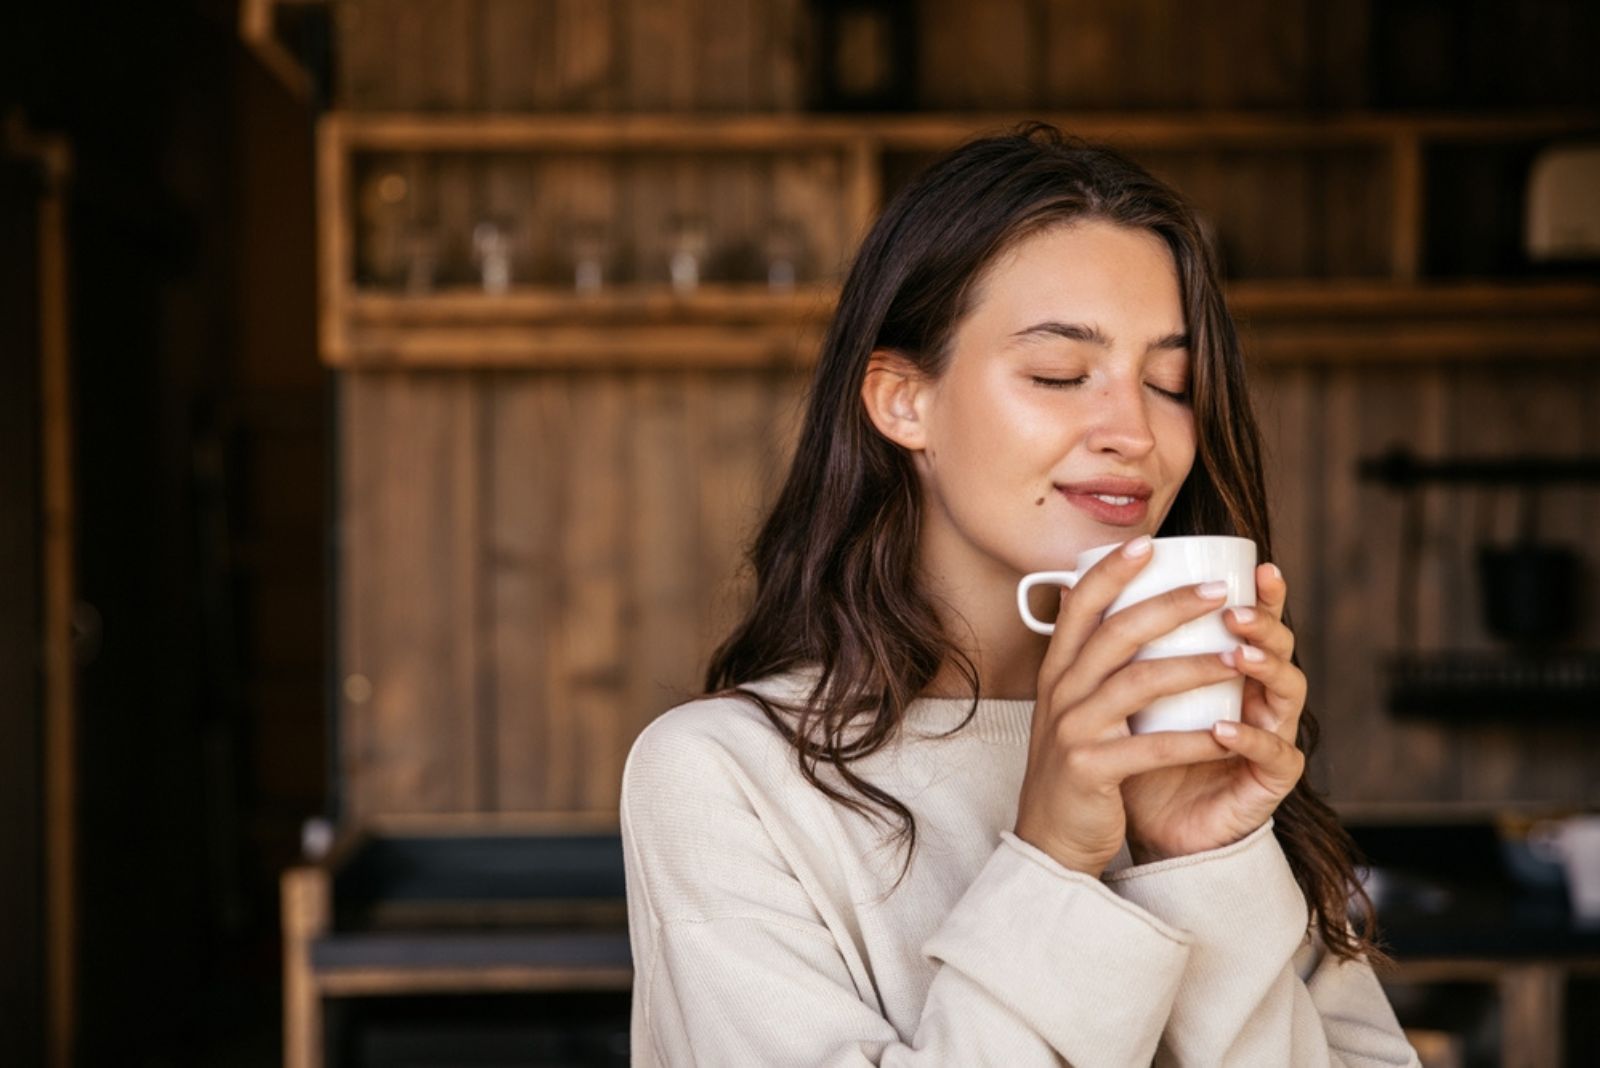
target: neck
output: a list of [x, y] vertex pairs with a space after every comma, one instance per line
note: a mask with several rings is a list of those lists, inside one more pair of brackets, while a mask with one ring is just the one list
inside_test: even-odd
[[[1015, 596], [1016, 585], [1022, 576], [996, 573], [959, 581], [935, 568], [924, 567], [924, 580], [945, 632], [977, 668], [981, 697], [1003, 699], [1034, 699], [1036, 692], [1037, 678], [1049, 639], [1025, 628], [1018, 615]], [[970, 686], [955, 663], [946, 662], [922, 695], [930, 697], [970, 697]]]

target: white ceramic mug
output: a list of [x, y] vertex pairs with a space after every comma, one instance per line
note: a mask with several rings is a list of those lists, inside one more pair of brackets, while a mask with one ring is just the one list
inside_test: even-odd
[[[1214, 611], [1183, 624], [1139, 648], [1135, 660], [1224, 652], [1243, 643], [1225, 627], [1223, 609], [1256, 604], [1255, 572], [1258, 547], [1249, 539], [1226, 536], [1182, 536], [1153, 539], [1152, 558], [1133, 578], [1104, 613], [1108, 616], [1136, 603], [1180, 587], [1217, 580], [1227, 583], [1227, 594], [1222, 604]], [[1218, 720], [1240, 720], [1244, 679], [1239, 677], [1159, 698], [1130, 718], [1130, 730], [1137, 733], [1171, 730], [1209, 729]], [[1035, 572], [1025, 576], [1018, 585], [1018, 608], [1025, 625], [1039, 634], [1054, 634], [1054, 625], [1035, 618], [1028, 603], [1029, 593], [1037, 585], [1075, 586], [1089, 569], [1124, 543], [1097, 546], [1079, 554], [1075, 570]]]

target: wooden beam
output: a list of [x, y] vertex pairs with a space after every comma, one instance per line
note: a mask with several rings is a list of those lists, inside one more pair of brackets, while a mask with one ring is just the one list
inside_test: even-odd
[[42, 490], [42, 668], [44, 695], [45, 863], [46, 938], [45, 953], [48, 1058], [54, 1068], [69, 1068], [75, 1061], [78, 932], [77, 923], [77, 714], [75, 669], [73, 659], [73, 613], [76, 596], [71, 365], [68, 194], [73, 168], [72, 149], [64, 136], [34, 133], [17, 112], [5, 121], [3, 144], [8, 153], [35, 161], [42, 179], [37, 218], [37, 246]]
[[363, 821], [363, 831], [368, 837], [433, 835], [520, 836], [539, 834], [568, 834], [575, 835], [616, 833], [619, 829], [618, 814], [615, 810], [599, 811], [501, 811], [470, 813], [375, 813]]
[[1425, 186], [1422, 145], [1416, 133], [1397, 134], [1391, 143], [1392, 165], [1391, 273], [1397, 281], [1413, 282], [1421, 274], [1425, 217]]
[[305, 866], [286, 870], [280, 879], [283, 950], [283, 1032], [285, 1068], [321, 1068], [323, 1061], [323, 1016], [320, 990], [310, 962], [310, 942], [327, 934], [332, 922], [331, 888], [327, 870], [321, 867]]
[[345, 149], [344, 117], [332, 113], [319, 120], [316, 132], [316, 171], [318, 326], [320, 347], [325, 361], [336, 362], [347, 350], [346, 338], [347, 320], [345, 296], [353, 280], [352, 208], [348, 154]]
[[1501, 1068], [1543, 1068], [1564, 1063], [1564, 1004], [1567, 975], [1559, 964], [1528, 963], [1508, 967], [1499, 978], [1501, 1009]]
[[[239, 37], [248, 50], [299, 100], [310, 101], [312, 89], [311, 77], [276, 36], [275, 9], [283, 0], [240, 0], [239, 15]], [[302, 4], [308, 0], [296, 0]]]
[[604, 324], [635, 323], [662, 325], [696, 322], [712, 324], [826, 321], [837, 301], [837, 287], [819, 284], [802, 285], [789, 292], [774, 291], [763, 285], [706, 284], [686, 296], [663, 286], [620, 285], [595, 294], [576, 294], [572, 289], [528, 286], [514, 288], [501, 295], [489, 295], [477, 288], [463, 287], [413, 295], [370, 290], [355, 291], [348, 299], [349, 316], [357, 324], [385, 325], [507, 322]]
[[317, 973], [316, 982], [323, 996], [380, 996], [402, 994], [577, 990], [628, 990], [633, 978], [632, 968], [622, 967], [551, 967], [487, 966], [479, 968], [417, 968], [391, 969], [371, 968], [330, 970]]
[[1409, 115], [1269, 116], [1238, 112], [1187, 114], [1088, 111], [1072, 113], [927, 113], [911, 115], [810, 116], [793, 113], [562, 115], [558, 114], [341, 112], [350, 150], [417, 151], [716, 151], [739, 152], [836, 147], [843, 151], [867, 137], [890, 149], [938, 149], [951, 147], [978, 134], [1000, 131], [1032, 118], [1050, 122], [1074, 134], [1130, 147], [1179, 148], [1245, 147], [1292, 150], [1333, 145], [1392, 145], [1397, 138], [1464, 143], [1485, 143], [1596, 132], [1600, 123], [1592, 113], [1543, 112], [1480, 118], [1425, 114]]
[[[763, 287], [724, 286], [683, 298], [663, 289], [626, 288], [591, 298], [531, 287], [499, 297], [463, 290], [413, 297], [366, 292], [349, 298], [349, 328], [325, 354], [331, 366], [355, 369], [411, 368], [654, 369], [809, 367], [837, 298], [835, 288], [814, 285], [792, 295], [770, 293]], [[1264, 364], [1465, 362], [1528, 359], [1589, 359], [1600, 353], [1600, 285], [1587, 282], [1399, 284], [1377, 281], [1298, 282], [1237, 284], [1227, 292], [1248, 359]]]

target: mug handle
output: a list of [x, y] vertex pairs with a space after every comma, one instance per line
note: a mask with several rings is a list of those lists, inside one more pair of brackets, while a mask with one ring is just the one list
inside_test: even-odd
[[1028, 594], [1033, 587], [1046, 584], [1064, 586], [1070, 589], [1075, 587], [1082, 577], [1082, 571], [1045, 571], [1027, 574], [1019, 583], [1017, 597], [1019, 611], [1023, 621], [1030, 630], [1043, 635], [1053, 635], [1055, 628], [1054, 624], [1039, 620], [1032, 614], [1028, 600]]

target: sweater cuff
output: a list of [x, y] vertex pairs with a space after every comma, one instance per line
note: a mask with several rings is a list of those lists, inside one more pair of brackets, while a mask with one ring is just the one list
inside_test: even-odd
[[934, 936], [922, 947], [925, 955], [959, 971], [1006, 1005], [1071, 1063], [1150, 1063], [1183, 975], [1192, 938], [1183, 931], [1116, 895], [1098, 880], [1068, 869], [1008, 831], [996, 850]]
[[1290, 955], [1307, 934], [1309, 910], [1274, 833], [1271, 819], [1241, 840], [1217, 849], [1128, 868], [1102, 877], [1116, 894], [1191, 936], [1197, 945], [1212, 947], [1261, 945], [1264, 936], [1276, 936]]
[[1172, 1050], [1184, 1054], [1178, 1059], [1204, 1061], [1225, 1051], [1258, 1007], [1269, 1003], [1273, 989], [1289, 973], [1290, 962], [1308, 934], [1308, 907], [1269, 823], [1245, 838], [1220, 849], [1131, 868], [1107, 877], [1108, 885], [1124, 898], [1190, 935], [1193, 943], [1182, 988], [1173, 1002], [1166, 1038]]

